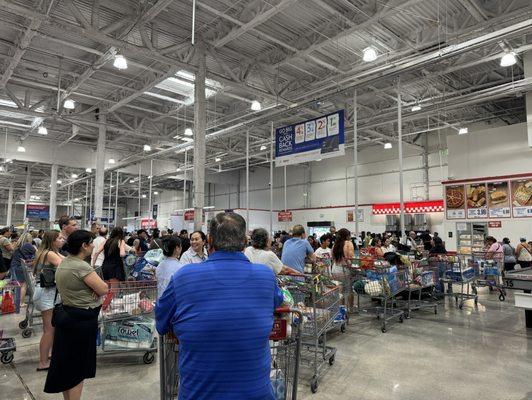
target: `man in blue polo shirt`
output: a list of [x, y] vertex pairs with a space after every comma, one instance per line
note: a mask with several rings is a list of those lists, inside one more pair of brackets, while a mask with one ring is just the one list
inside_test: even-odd
[[308, 240], [305, 239], [306, 236], [304, 227], [301, 225], [295, 225], [292, 230], [292, 238], [287, 240], [284, 244], [282, 252], [282, 256], [281, 260], [283, 264], [303, 273], [306, 259], [308, 257], [311, 262], [315, 261], [314, 251]]
[[161, 335], [172, 331], [179, 340], [179, 400], [275, 400], [270, 380], [271, 357], [268, 339], [272, 328], [274, 309], [282, 303], [283, 296], [277, 285], [273, 271], [265, 265], [251, 263], [242, 252], [247, 244], [245, 219], [234, 213], [220, 213], [210, 222], [209, 245], [216, 251], [202, 264], [188, 264], [175, 273], [155, 309], [157, 329]]

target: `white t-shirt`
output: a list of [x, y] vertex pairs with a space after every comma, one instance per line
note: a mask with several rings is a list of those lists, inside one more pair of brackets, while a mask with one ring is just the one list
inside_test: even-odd
[[324, 249], [320, 247], [317, 249], [316, 249], [314, 253], [317, 258], [332, 258], [332, 251], [330, 248], [326, 248]]
[[[104, 243], [105, 243], [107, 239], [105, 237], [101, 236], [97, 236], [93, 241], [94, 248], [92, 253], [91, 260], [95, 255], [99, 249], [103, 242]], [[104, 251], [102, 251], [98, 256], [94, 264], [99, 267], [102, 266], [105, 257], [104, 255]]]
[[265, 265], [269, 267], [273, 270], [275, 274], [279, 274], [283, 268], [283, 264], [276, 254], [269, 250], [257, 249], [251, 246], [245, 249], [244, 253], [246, 256], [252, 263]]

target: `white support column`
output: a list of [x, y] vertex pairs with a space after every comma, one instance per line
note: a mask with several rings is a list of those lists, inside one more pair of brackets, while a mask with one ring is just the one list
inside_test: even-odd
[[28, 166], [27, 171], [26, 177], [25, 194], [24, 210], [23, 219], [25, 225], [27, 222], [27, 208], [30, 201], [31, 191], [31, 170]]
[[188, 153], [188, 149], [185, 149], [184, 157], [183, 176], [184, 176], [183, 183], [183, 199], [182, 206], [183, 210], [187, 208], [188, 206], [187, 198], [186, 193], [187, 177], [187, 173]]
[[249, 168], [249, 128], [246, 132], [246, 220], [248, 232], [250, 229], [250, 207], [249, 186], [250, 171]]
[[103, 215], [104, 180], [105, 166], [106, 131], [106, 113], [100, 109], [99, 120], [99, 131], [97, 144], [96, 161], [95, 178], [94, 201], [94, 221], [100, 222]]
[[[109, 174], [109, 185], [108, 204], [107, 222], [107, 226], [110, 227], [110, 222], [111, 211], [110, 213], [111, 208], [112, 188], [113, 175], [112, 170]], [[116, 219], [116, 214], [115, 217]], [[116, 222], [115, 225], [116, 227]]]
[[51, 167], [50, 190], [50, 198], [49, 221], [50, 229], [53, 229], [55, 223], [57, 211], [57, 189], [58, 169], [58, 165], [54, 163]]
[[92, 216], [94, 208], [93, 195], [93, 180], [91, 177], [90, 182], [90, 186], [89, 203], [89, 207], [88, 222], [87, 226], [89, 227], [93, 220]]
[[150, 223], [149, 221], [151, 227], [151, 221], [153, 220], [153, 216], [152, 195], [152, 189], [153, 169], [153, 159], [151, 159], [150, 162], [150, 167], [149, 184], [148, 205], [148, 212]]
[[141, 163], [139, 163], [138, 183], [138, 215], [139, 227], [141, 223], [141, 221], [140, 220], [142, 216], [141, 201], [141, 188], [142, 190], [141, 182], [142, 178], [141, 174], [142, 168]]
[[205, 132], [206, 126], [206, 103], [205, 92], [206, 62], [205, 49], [203, 44], [199, 43], [197, 54], [197, 58], [198, 70], [195, 77], [195, 85], [194, 94], [195, 98], [194, 107], [194, 159], [193, 178], [194, 196], [193, 200], [194, 204], [194, 230], [201, 230], [203, 222], [203, 218], [205, 174], [206, 150]]
[[423, 146], [423, 172], [424, 194], [424, 200], [429, 200], [430, 192], [429, 166], [429, 152], [428, 137], [429, 133], [427, 132], [423, 134], [424, 143]]
[[87, 227], [88, 206], [89, 198], [89, 181], [87, 178], [86, 183], [86, 188], [84, 205], [83, 216], [83, 228], [86, 229]]
[[6, 224], [8, 227], [12, 225], [12, 219], [13, 203], [13, 199], [14, 185], [12, 182], [9, 187], [8, 196], [7, 211], [6, 215], [7, 219]]
[[119, 221], [118, 214], [118, 201], [119, 181], [119, 171], [117, 171], [116, 174], [115, 194], [115, 226], [119, 226], [118, 221]]
[[273, 235], [273, 179], [273, 174], [274, 146], [274, 135], [273, 120], [271, 123], [271, 134], [270, 141], [271, 139], [270, 154], [270, 225], [269, 229], [270, 235]]
[[405, 235], [405, 222], [404, 205], [403, 170], [403, 150], [402, 143], [403, 145], [402, 136], [402, 111], [401, 94], [401, 90], [400, 81], [398, 81], [397, 95], [398, 117], [397, 121], [398, 137], [399, 168], [399, 184], [400, 206], [400, 224], [401, 236]]
[[354, 144], [353, 149], [354, 153], [353, 157], [354, 177], [354, 193], [355, 213], [354, 217], [355, 223], [355, 236], [358, 237], [360, 232], [359, 231], [359, 222], [358, 217], [359, 209], [358, 186], [359, 182], [358, 181], [358, 125], [357, 127], [358, 120], [358, 116], [357, 93], [355, 89], [353, 99], [353, 107], [354, 111], [353, 116], [353, 132]]
[[[532, 148], [532, 91], [526, 92], [526, 106], [527, 124], [527, 128], [528, 146]], [[524, 78], [528, 78], [528, 79], [532, 78], [532, 51], [529, 51], [523, 54]]]

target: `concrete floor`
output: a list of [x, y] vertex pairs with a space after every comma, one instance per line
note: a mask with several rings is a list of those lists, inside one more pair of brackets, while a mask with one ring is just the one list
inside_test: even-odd
[[[346, 333], [334, 335], [329, 344], [337, 346], [336, 362], [322, 379], [317, 394], [311, 394], [307, 378], [300, 381], [299, 400], [357, 399], [366, 400], [440, 400], [469, 399], [498, 400], [532, 400], [532, 331], [525, 328], [523, 311], [513, 307], [513, 296], [501, 304], [494, 295], [481, 290], [479, 305], [475, 310], [469, 301], [461, 312], [449, 300], [436, 316], [430, 311], [416, 312], [412, 318], [404, 323], [391, 325], [386, 334], [381, 333], [376, 319], [365, 317], [353, 317]], [[158, 364], [144, 365], [140, 356], [129, 355], [99, 357], [96, 379], [86, 381], [83, 399], [150, 400], [159, 398]], [[60, 395], [47, 395], [42, 392], [46, 373], [36, 371], [39, 333], [28, 339], [22, 338], [17, 327], [18, 316], [1, 316], [0, 328], [17, 338], [17, 349], [14, 362], [8, 366], [0, 365], [0, 400], [59, 399]]]

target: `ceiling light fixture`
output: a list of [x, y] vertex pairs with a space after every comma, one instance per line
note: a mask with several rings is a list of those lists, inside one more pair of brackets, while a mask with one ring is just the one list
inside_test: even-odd
[[85, 172], [90, 173], [92, 172], [92, 169], [91, 168], [87, 168], [86, 167]]
[[13, 160], [11, 159], [6, 159], [6, 161], [4, 162], [9, 163], [13, 163]]
[[158, 195], [160, 193], [158, 191], [154, 191], [153, 193], [154, 195]]
[[460, 135], [467, 134], [468, 132], [468, 128], [466, 127], [461, 127], [460, 129], [459, 127], [458, 134]]
[[78, 178], [78, 175], [74, 173], [72, 175], [71, 173], [71, 178], [76, 179]]
[[146, 194], [142, 194], [142, 198], [146, 198], [148, 196]]
[[110, 164], [115, 164], [116, 163], [115, 159], [111, 158], [108, 160], [109, 165]]
[[148, 152], [152, 150], [151, 146], [146, 144], [143, 146], [143, 150], [146, 152]]
[[66, 99], [64, 102], [63, 107], [66, 109], [74, 109], [75, 107], [75, 103], [74, 101], [70, 99]]
[[45, 126], [42, 125], [38, 127], [38, 134], [45, 135], [47, 135], [48, 134], [47, 129]]
[[384, 149], [392, 149], [393, 145], [392, 147], [392, 143], [388, 142], [384, 144]]
[[4, 166], [2, 165], [0, 165], [0, 172], [4, 172], [5, 170]]
[[57, 180], [56, 183], [60, 185], [62, 184], [62, 180]]
[[216, 157], [215, 160], [215, 162], [220, 162], [221, 160], [221, 158], [220, 157]]
[[176, 170], [176, 172], [181, 172], [181, 168], [178, 167]]
[[251, 110], [254, 111], [261, 111], [262, 107], [260, 102], [256, 100], [253, 100], [251, 104]]
[[195, 140], [189, 137], [184, 137], [180, 139], [183, 141], [188, 142], [192, 142]]
[[135, 180], [131, 179], [129, 182], [130, 184], [134, 184], [135, 182]]
[[74, 198], [73, 200], [74, 202], [78, 202], [79, 200], [79, 198]]
[[193, 136], [193, 132], [191, 128], [186, 128], [184, 132], [184, 135], [187, 136]]
[[363, 61], [366, 62], [371, 62], [376, 60], [378, 56], [376, 49], [373, 47], [370, 46], [363, 49]]
[[414, 105], [411, 109], [412, 112], [420, 111], [422, 108], [419, 104], [415, 104], [417, 105]]
[[260, 151], [263, 151], [267, 149], [267, 146], [263, 145], [260, 147]]
[[120, 54], [116, 54], [114, 59], [113, 66], [118, 69], [121, 70], [127, 69], [128, 67], [126, 58], [122, 55]]
[[515, 65], [517, 62], [517, 58], [515, 53], [513, 52], [507, 52], [501, 57], [500, 62], [500, 66], [503, 67], [509, 67]]
[[25, 147], [24, 147], [21, 145], [20, 144], [17, 148], [17, 152], [24, 152], [26, 151]]

